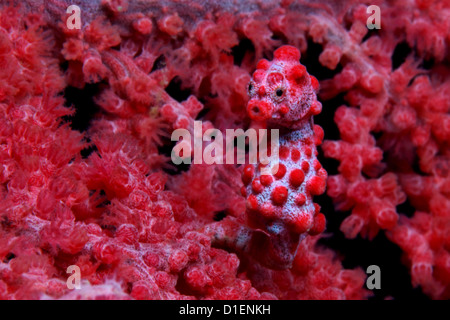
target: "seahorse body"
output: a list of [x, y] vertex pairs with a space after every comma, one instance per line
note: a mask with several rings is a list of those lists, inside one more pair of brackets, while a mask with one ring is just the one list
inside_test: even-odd
[[325, 227], [325, 218], [318, 205], [313, 203], [312, 197], [323, 193], [325, 189], [327, 173], [316, 158], [317, 152], [316, 146], [322, 142], [323, 130], [313, 123], [313, 116], [321, 112], [322, 104], [317, 100], [318, 80], [307, 73], [306, 68], [299, 63], [300, 53], [294, 46], [282, 46], [274, 52], [274, 60], [270, 62], [266, 60], [259, 61], [248, 87], [250, 99], [247, 106], [247, 112], [252, 120], [265, 123], [268, 129], [279, 129], [280, 136], [279, 159], [271, 159], [266, 168], [271, 174], [261, 174], [262, 163], [245, 165], [242, 177], [245, 186], [241, 190], [247, 201], [247, 213], [248, 225], [239, 227], [233, 225], [232, 221], [224, 222], [221, 231], [216, 234], [216, 240], [225, 242], [239, 251], [249, 254], [263, 265], [275, 269], [289, 268], [295, 256], [298, 245], [305, 236], [321, 233]]

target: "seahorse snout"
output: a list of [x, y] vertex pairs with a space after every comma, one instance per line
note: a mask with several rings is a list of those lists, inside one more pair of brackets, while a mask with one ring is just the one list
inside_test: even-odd
[[247, 106], [247, 110], [249, 117], [253, 120], [258, 121], [262, 121], [270, 119], [272, 116], [273, 110], [272, 105], [264, 101], [256, 100], [251, 99], [253, 100], [250, 100]]

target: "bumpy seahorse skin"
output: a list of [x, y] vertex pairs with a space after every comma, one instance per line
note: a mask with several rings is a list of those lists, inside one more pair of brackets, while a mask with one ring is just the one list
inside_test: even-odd
[[[214, 227], [214, 239], [216, 243], [226, 246], [251, 257], [267, 267], [275, 269], [285, 269], [291, 266], [301, 240], [307, 236], [322, 233], [325, 227], [325, 217], [320, 211], [320, 205], [313, 203], [312, 196], [322, 194], [325, 190], [327, 173], [316, 158], [317, 154], [316, 146], [321, 143], [324, 135], [322, 128], [313, 124], [313, 116], [319, 114], [323, 105], [317, 100], [318, 80], [307, 73], [306, 68], [299, 63], [300, 53], [294, 46], [284, 46], [274, 51], [274, 61], [260, 60], [248, 88], [250, 99], [247, 106], [247, 111], [251, 119], [264, 124], [269, 129], [279, 129], [279, 159], [272, 157], [267, 165], [260, 163], [255, 165], [249, 164], [244, 167], [242, 178], [244, 185], [241, 191], [247, 200], [247, 226], [242, 226], [232, 219], [221, 220], [220, 226]], [[262, 167], [268, 170], [269, 174], [261, 174]]]
[[296, 48], [289, 46], [284, 46], [275, 51], [273, 63], [266, 60], [260, 61], [249, 85], [250, 98], [247, 108], [250, 118], [256, 121], [266, 121], [269, 129], [280, 129], [280, 144], [279, 159], [272, 159], [268, 166], [272, 175], [261, 175], [259, 169], [262, 165], [247, 165], [244, 169], [242, 179], [246, 187], [242, 194], [247, 197], [248, 219], [256, 227], [273, 233], [282, 228], [287, 228], [294, 233], [301, 234], [305, 233], [316, 234], [322, 232], [325, 226], [325, 220], [323, 214], [319, 213], [320, 208], [312, 202], [312, 196], [324, 193], [327, 173], [316, 158], [317, 153], [316, 146], [322, 142], [323, 132], [319, 126], [313, 124], [312, 116], [318, 114], [321, 110], [321, 103], [317, 101], [315, 92], [318, 88], [318, 83], [316, 79], [308, 74], [304, 66], [299, 63], [300, 53]]

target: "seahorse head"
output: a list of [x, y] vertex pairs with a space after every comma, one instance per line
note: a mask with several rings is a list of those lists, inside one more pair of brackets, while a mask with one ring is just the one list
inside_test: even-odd
[[321, 112], [321, 104], [317, 101], [316, 92], [318, 89], [318, 82], [316, 78], [308, 74], [305, 67], [299, 62], [300, 56], [299, 50], [295, 47], [286, 45], [279, 48], [274, 52], [274, 58], [272, 62], [264, 59], [258, 62], [257, 67], [248, 86], [248, 90], [250, 98], [247, 107], [247, 111], [251, 119], [257, 121], [267, 121], [272, 124], [284, 127], [295, 127], [295, 123], [306, 121], [312, 116]]

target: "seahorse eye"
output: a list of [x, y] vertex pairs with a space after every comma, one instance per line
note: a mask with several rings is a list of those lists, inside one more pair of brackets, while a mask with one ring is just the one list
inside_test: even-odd
[[283, 90], [281, 89], [277, 89], [276, 91], [276, 95], [279, 96], [279, 97], [283, 95]]

